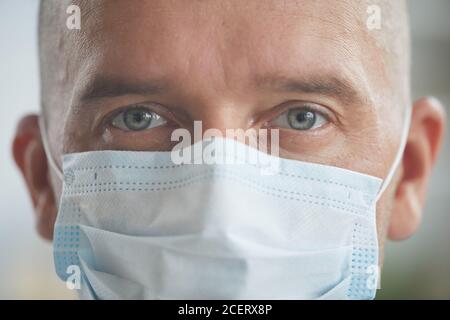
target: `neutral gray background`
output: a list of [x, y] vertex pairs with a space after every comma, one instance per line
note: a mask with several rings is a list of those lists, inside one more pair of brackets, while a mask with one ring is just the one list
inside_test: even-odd
[[[51, 245], [41, 240], [36, 234], [29, 200], [23, 182], [14, 165], [10, 153], [11, 142], [17, 120], [26, 112], [38, 110], [38, 80], [36, 39], [37, 0], [0, 0], [0, 156], [0, 298], [74, 298], [73, 293], [69, 292], [54, 274], [51, 250]], [[433, 177], [422, 226], [416, 235], [404, 243], [388, 243], [386, 262], [378, 298], [450, 298], [450, 139], [446, 139], [442, 154]], [[435, 0], [431, 1], [415, 0], [410, 2], [413, 42], [413, 89], [414, 97], [432, 94], [441, 99], [446, 106], [450, 105], [450, 0]]]

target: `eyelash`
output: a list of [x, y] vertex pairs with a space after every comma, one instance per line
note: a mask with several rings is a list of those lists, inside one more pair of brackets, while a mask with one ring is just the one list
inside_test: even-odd
[[[272, 126], [269, 124], [273, 122], [285, 113], [287, 117], [287, 113], [291, 110], [300, 109], [312, 112], [317, 114], [324, 118], [327, 123], [325, 125], [329, 123], [334, 123], [335, 119], [334, 116], [330, 115], [331, 111], [327, 112], [322, 109], [329, 109], [325, 107], [319, 107], [314, 104], [306, 102], [301, 102], [297, 101], [293, 102], [288, 100], [288, 102], [281, 104], [274, 113], [276, 115], [271, 117], [270, 116], [271, 120], [265, 122], [263, 126], [270, 127]], [[280, 128], [282, 129], [291, 130], [295, 130], [296, 132], [307, 131], [312, 131], [321, 128], [321, 127], [312, 129], [304, 130], [299, 130], [292, 128]]]
[[287, 108], [284, 112], [286, 112], [293, 109], [302, 109], [306, 111], [314, 112], [319, 114], [323, 117], [328, 121], [332, 121], [330, 120], [330, 116], [327, 113], [323, 111], [311, 104], [305, 103], [306, 104], [301, 104], [295, 105], [292, 107]]
[[137, 104], [121, 107], [107, 115], [101, 122], [102, 126], [105, 127], [111, 127], [118, 128], [114, 126], [113, 125], [113, 121], [121, 114], [133, 109], [136, 109], [141, 108], [146, 110], [147, 112], [158, 115], [160, 117], [166, 120], [167, 123], [171, 122], [167, 116], [161, 115], [164, 112], [158, 111], [156, 111], [147, 104], [143, 104], [139, 103], [140, 104]]

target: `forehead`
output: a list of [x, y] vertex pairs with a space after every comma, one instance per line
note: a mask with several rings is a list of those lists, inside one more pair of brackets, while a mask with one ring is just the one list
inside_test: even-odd
[[206, 82], [210, 85], [228, 80], [236, 84], [257, 79], [267, 74], [286, 76], [310, 73], [339, 74], [358, 82], [362, 88], [366, 82], [376, 82], [380, 85], [385, 84], [385, 65], [377, 47], [365, 28], [366, 11], [367, 7], [358, 1], [301, 1], [260, 0], [238, 1], [209, 1], [131, 0], [121, 1], [88, 2], [82, 9], [86, 17], [81, 29], [83, 50], [79, 50], [78, 60], [85, 68], [77, 66], [77, 70], [84, 70], [91, 78], [97, 73], [119, 74], [123, 77], [144, 78], [161, 76], [182, 81], [193, 79]]

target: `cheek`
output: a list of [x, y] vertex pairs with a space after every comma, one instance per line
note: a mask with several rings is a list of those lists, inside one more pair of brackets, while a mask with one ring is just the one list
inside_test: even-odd
[[330, 127], [329, 129], [322, 130], [318, 133], [312, 133], [308, 131], [303, 132], [291, 130], [279, 130], [279, 140], [280, 156], [286, 158], [297, 160], [323, 164], [340, 166], [345, 168], [345, 164], [339, 163], [337, 156], [345, 147], [345, 139], [338, 131]]
[[377, 204], [376, 223], [379, 248], [379, 263], [381, 267], [383, 265], [385, 244], [387, 239], [387, 233], [389, 228], [390, 220], [392, 213], [394, 201], [394, 191], [392, 187], [389, 187], [384, 194], [380, 199]]

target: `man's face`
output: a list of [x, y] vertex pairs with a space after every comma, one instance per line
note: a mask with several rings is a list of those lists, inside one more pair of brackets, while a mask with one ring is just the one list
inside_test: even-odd
[[[383, 59], [384, 55], [365, 26], [365, 7], [345, 2], [331, 6], [326, 2], [309, 1], [293, 2], [267, 1], [228, 2], [216, 1], [211, 2], [155, 1], [146, 1], [107, 3], [94, 9], [92, 18], [86, 18], [81, 31], [85, 36], [85, 41], [74, 40], [72, 58], [68, 64], [64, 92], [70, 93], [70, 98], [61, 102], [60, 110], [56, 110], [59, 128], [65, 137], [62, 148], [63, 153], [102, 149], [157, 150], [170, 149], [170, 134], [174, 127], [191, 127], [194, 120], [201, 120], [204, 128], [257, 128], [265, 126], [281, 128], [280, 147], [288, 157], [339, 166], [383, 177], [388, 166], [373, 160], [375, 154], [391, 160], [398, 146], [398, 139], [389, 134], [402, 126], [400, 115], [403, 107], [394, 100], [389, 73]], [[168, 124], [140, 131], [128, 131], [113, 125], [115, 114], [135, 105], [145, 107], [161, 116]], [[313, 111], [318, 122], [309, 130], [298, 130], [288, 127], [281, 115], [294, 108], [306, 108]]]
[[[195, 119], [202, 121], [203, 130], [214, 128], [223, 132], [227, 129], [272, 128], [279, 129], [280, 156], [288, 158], [340, 167], [382, 178], [386, 177], [399, 147], [404, 109], [408, 103], [407, 76], [397, 74], [383, 42], [386, 30], [370, 30], [366, 27], [368, 5], [360, 1], [302, 1], [205, 1], [132, 0], [126, 1], [83, 2], [81, 31], [64, 31], [57, 42], [61, 50], [55, 72], [52, 91], [58, 93], [49, 99], [47, 124], [51, 149], [58, 160], [61, 154], [97, 150], [170, 150], [174, 144], [171, 140], [171, 132], [179, 127], [192, 130]], [[442, 135], [443, 115], [425, 103], [421, 104], [433, 121], [422, 121], [425, 112], [413, 115], [416, 119], [416, 142], [431, 131], [419, 125], [431, 125], [436, 133], [417, 142], [422, 145], [420, 152], [410, 153], [409, 169], [417, 168], [420, 163], [429, 168], [435, 158]], [[379, 241], [382, 249], [389, 223], [391, 207], [399, 206], [407, 211], [414, 206], [408, 197], [419, 198], [419, 208], [423, 204], [424, 192], [429, 170], [422, 170], [416, 182], [419, 195], [402, 191], [405, 199], [395, 199], [396, 182], [406, 169], [402, 166], [394, 182], [377, 204], [377, 222]], [[62, 186], [53, 178], [55, 199], [59, 198]], [[140, 126], [146, 117], [155, 117], [148, 126]], [[45, 228], [53, 225], [54, 217], [47, 219]], [[18, 146], [16, 158], [20, 166], [21, 150]], [[408, 219], [408, 214], [400, 215], [396, 222]], [[413, 156], [429, 153], [428, 159]]]
[[[64, 153], [111, 149], [128, 150], [171, 150], [170, 134], [176, 127], [192, 129], [193, 120], [202, 120], [204, 130], [211, 128], [222, 130], [233, 128], [280, 128], [280, 156], [345, 168], [384, 178], [399, 146], [399, 132], [403, 124], [401, 116], [403, 108], [392, 91], [391, 75], [384, 58], [385, 53], [365, 25], [367, 6], [348, 1], [336, 2], [331, 6], [328, 1], [192, 1], [187, 6], [185, 1], [146, 1], [106, 2], [100, 6], [94, 5], [92, 16], [84, 19], [81, 30], [85, 41], [73, 40], [72, 62], [68, 64], [63, 92], [70, 92], [71, 99], [62, 101], [56, 116], [51, 121], [50, 127], [64, 137], [59, 150]], [[136, 131], [117, 119], [129, 108], [138, 106], [160, 115], [162, 121], [149, 128]], [[289, 110], [301, 109], [314, 115], [315, 121], [299, 130], [289, 118]], [[380, 239], [384, 239], [382, 223], [385, 219], [379, 216]], [[385, 211], [380, 203], [379, 214]]]

